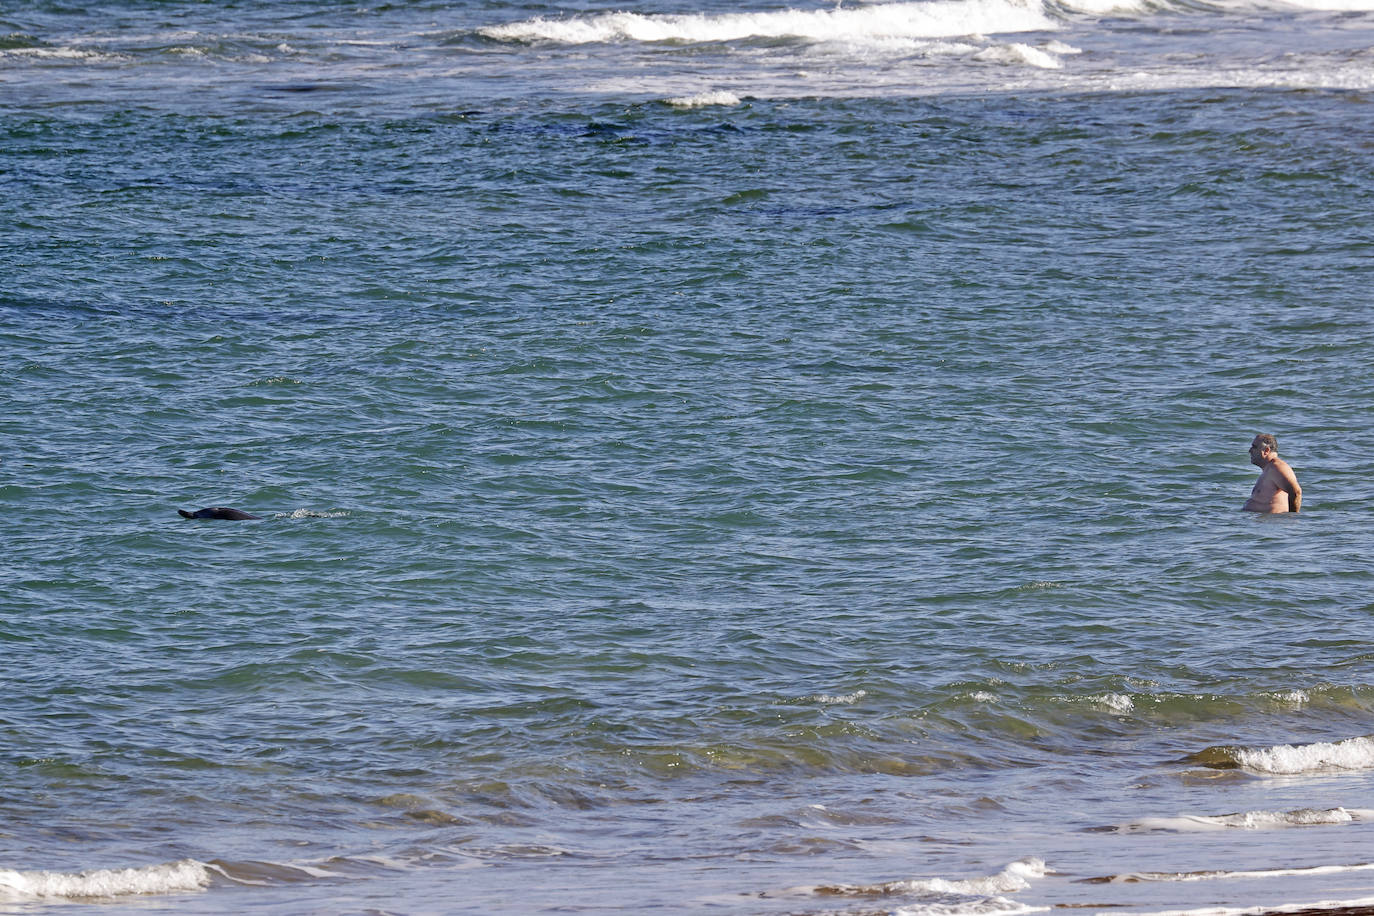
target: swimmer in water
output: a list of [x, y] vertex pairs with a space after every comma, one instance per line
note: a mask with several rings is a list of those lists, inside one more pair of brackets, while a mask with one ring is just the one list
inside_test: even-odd
[[1300, 512], [1302, 490], [1291, 467], [1277, 455], [1277, 444], [1274, 435], [1260, 434], [1254, 438], [1249, 451], [1251, 463], [1263, 469], [1242, 510], [1260, 513], [1271, 513]]

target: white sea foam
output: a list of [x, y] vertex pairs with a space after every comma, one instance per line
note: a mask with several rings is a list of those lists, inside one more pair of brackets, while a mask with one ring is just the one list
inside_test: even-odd
[[1036, 907], [999, 896], [957, 903], [937, 903], [921, 904], [898, 907], [892, 911], [892, 916], [1018, 916], [1022, 914], [1047, 911], [1050, 907]]
[[1374, 0], [1281, 0], [1277, 5], [1292, 6], [1312, 10], [1339, 12], [1367, 12], [1374, 11]]
[[1094, 16], [1113, 15], [1130, 15], [1144, 12], [1149, 9], [1149, 4], [1144, 0], [1058, 0], [1065, 9], [1075, 12]]
[[1008, 43], [989, 46], [973, 55], [973, 59], [978, 61], [1011, 64], [1024, 64], [1043, 69], [1058, 69], [1063, 65], [1057, 58], [1046, 52], [1022, 43]]
[[1293, 913], [1314, 910], [1331, 910], [1350, 909], [1374, 906], [1374, 898], [1360, 898], [1345, 900], [1329, 900], [1281, 905], [1268, 905], [1245, 908], [1212, 907], [1189, 910], [1175, 910], [1140, 913], [1137, 916], [1258, 916], [1270, 914]]
[[1251, 830], [1345, 824], [1366, 819], [1360, 810], [1338, 807], [1329, 809], [1299, 809], [1288, 811], [1255, 811], [1218, 815], [1182, 815], [1174, 817], [1147, 818], [1122, 825], [1117, 830], [1125, 833], [1162, 831], [1183, 832], [1205, 832], [1238, 829]]
[[323, 511], [307, 509], [303, 508], [284, 513], [277, 513], [274, 518], [281, 519], [326, 518], [335, 518], [346, 517], [351, 514], [347, 511]]
[[[1060, 588], [1062, 586], [1059, 582], [1048, 580], [1036, 580], [1016, 587], [1015, 591], [1036, 591]], [[971, 53], [977, 50], [974, 46], [961, 46], [967, 53]]]
[[820, 694], [812, 695], [807, 698], [812, 701], [827, 705], [847, 705], [852, 704], [867, 696], [867, 691], [861, 689], [853, 693], [842, 695], [836, 695]]
[[1276, 702], [1288, 705], [1298, 706], [1307, 705], [1310, 701], [1310, 694], [1303, 690], [1292, 690], [1272, 693], [1268, 695]]
[[1304, 745], [1282, 745], [1265, 748], [1237, 748], [1234, 753], [1237, 765], [1253, 772], [1276, 775], [1292, 775], [1369, 769], [1374, 768], [1374, 737], [1357, 737], [1335, 742]]
[[8, 57], [51, 60], [80, 61], [90, 63], [119, 61], [125, 59], [122, 55], [83, 48], [82, 47], [25, 47], [0, 50], [0, 58]]
[[[1334, 865], [1297, 868], [1243, 871], [1204, 871], [1180, 873], [1166, 873], [1146, 872], [1126, 873], [1112, 876], [1111, 882], [1195, 882], [1217, 880], [1256, 879], [1321, 876], [1374, 870], [1374, 862], [1350, 865]], [[1262, 912], [1275, 912], [1278, 907], [1265, 907]], [[1352, 904], [1342, 903], [1347, 906]]]
[[1093, 701], [1112, 712], [1122, 714], [1132, 712], [1135, 708], [1135, 703], [1131, 697], [1123, 694], [1107, 694], [1091, 698]]
[[1084, 696], [1061, 696], [1057, 698], [1059, 702], [1072, 706], [1078, 707], [1089, 705], [1120, 715], [1128, 714], [1134, 711], [1136, 707], [1135, 701], [1129, 695], [1116, 693], [1101, 694]]
[[929, 890], [935, 892], [989, 895], [1024, 890], [1030, 886], [1030, 881], [1044, 877], [1047, 871], [1045, 862], [1037, 858], [1029, 857], [1012, 862], [996, 875], [981, 878], [954, 880], [928, 879]]
[[619, 12], [560, 19], [540, 18], [482, 29], [479, 33], [488, 38], [504, 41], [582, 44], [625, 41], [694, 43], [787, 38], [814, 41], [871, 42], [895, 39], [928, 38], [1050, 30], [1058, 27], [1039, 5], [1015, 0], [930, 0], [926, 2], [902, 2], [850, 8], [719, 14], [655, 15]]
[[67, 873], [44, 871], [18, 871], [0, 868], [0, 900], [77, 899], [113, 897], [184, 892], [202, 889], [210, 883], [210, 872], [204, 863], [188, 860], [139, 868], [94, 870], [77, 873]]
[[739, 97], [729, 91], [713, 91], [699, 93], [694, 95], [671, 98], [667, 100], [667, 104], [680, 108], [695, 108], [715, 106], [729, 107], [741, 104]]
[[202, 40], [206, 35], [196, 30], [186, 29], [171, 29], [157, 32], [131, 32], [123, 30], [117, 30], [104, 34], [82, 34], [82, 42], [88, 44], [120, 44], [128, 46], [139, 45], [165, 46]]
[[[1045, 862], [1033, 856], [1014, 861], [996, 875], [964, 879], [926, 878], [889, 882], [879, 885], [835, 885], [824, 888], [827, 893], [861, 895], [922, 894], [944, 894], [986, 898], [1029, 888], [1031, 880], [1043, 877], [1047, 871]], [[957, 912], [986, 912], [961, 909]], [[1020, 907], [1010, 901], [1005, 901], [1010, 905]]]

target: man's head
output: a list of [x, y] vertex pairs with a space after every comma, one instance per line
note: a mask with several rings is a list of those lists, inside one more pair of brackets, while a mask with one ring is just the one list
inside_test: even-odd
[[1268, 463], [1277, 453], [1277, 445], [1276, 438], [1270, 434], [1259, 434], [1254, 439], [1250, 447], [1250, 457], [1251, 463], [1260, 466]]

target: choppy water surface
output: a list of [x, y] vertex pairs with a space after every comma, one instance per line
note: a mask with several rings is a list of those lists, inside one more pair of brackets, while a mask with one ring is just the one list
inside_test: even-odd
[[[240, 5], [115, 5], [88, 13], [36, 2], [0, 15], [0, 504], [7, 518], [0, 562], [0, 909], [27, 915], [79, 899], [92, 911], [447, 912], [997, 913], [1063, 905], [1139, 913], [1374, 900], [1369, 451], [1371, 30], [1368, 11], [1276, 8], [1083, 9], [941, 3], [799, 8]], [[1273, 431], [1306, 490], [1301, 516], [1240, 514], [1254, 476], [1245, 449], [1257, 431]], [[238, 505], [261, 522], [183, 521], [175, 509]]]

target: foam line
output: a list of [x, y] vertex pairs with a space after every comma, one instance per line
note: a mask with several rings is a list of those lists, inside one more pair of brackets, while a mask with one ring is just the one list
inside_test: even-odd
[[1374, 907], [1374, 897], [1348, 900], [1332, 900], [1298, 904], [1289, 904], [1243, 908], [1228, 908], [1220, 907], [1189, 910], [1171, 910], [1137, 914], [1137, 916], [1275, 916], [1287, 913], [1293, 914], [1326, 911], [1338, 912], [1348, 910]]
[[1013, 862], [996, 875], [966, 879], [924, 878], [889, 882], [877, 885], [835, 885], [816, 888], [816, 892], [833, 895], [884, 896], [895, 894], [948, 894], [987, 897], [1023, 890], [1030, 886], [1030, 881], [1043, 877], [1048, 872], [1045, 863], [1037, 858], [1029, 857]]
[[1186, 815], [1146, 818], [1110, 829], [1123, 833], [1170, 831], [1183, 833], [1217, 831], [1234, 829], [1255, 830], [1348, 824], [1369, 819], [1367, 811], [1338, 807], [1329, 809], [1304, 808], [1287, 811], [1266, 811], [1262, 810], [1218, 815]]
[[[1084, 883], [1193, 882], [1238, 879], [1263, 879], [1281, 877], [1308, 877], [1366, 871], [1374, 871], [1374, 863], [1349, 865], [1334, 865], [1250, 871], [1205, 871], [1172, 873], [1146, 872], [1125, 873], [1098, 879], [1089, 879]], [[1270, 912], [1274, 909], [1265, 907], [1263, 912]], [[1355, 904], [1340, 903], [1341, 907]]]
[[208, 886], [211, 880], [209, 871], [203, 863], [188, 859], [181, 861], [138, 868], [93, 870], [76, 873], [45, 871], [18, 871], [0, 868], [0, 899], [23, 900], [101, 898], [194, 891]]
[[479, 34], [492, 40], [518, 42], [549, 42], [569, 45], [628, 41], [666, 43], [724, 42], [751, 39], [791, 39], [856, 43], [1052, 30], [1058, 27], [1039, 4], [1009, 0], [931, 0], [927, 2], [883, 4], [853, 8], [720, 14], [651, 15], [628, 12], [617, 12], [562, 19], [540, 18], [482, 29]]

